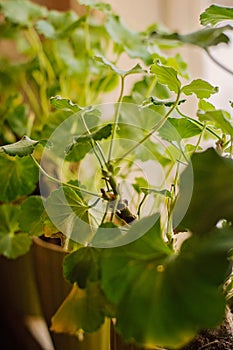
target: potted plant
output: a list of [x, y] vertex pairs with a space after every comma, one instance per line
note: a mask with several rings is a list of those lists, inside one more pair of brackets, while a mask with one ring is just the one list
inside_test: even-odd
[[[68, 95], [61, 96], [64, 90], [52, 97], [44, 115], [45, 119], [33, 128], [31, 134], [1, 146], [1, 158], [4, 201], [14, 201], [10, 204], [3, 204], [3, 217], [13, 218], [16, 223], [13, 230], [3, 233], [0, 247], [5, 256], [19, 247], [25, 247], [31, 236], [57, 237], [67, 252], [63, 266], [64, 276], [73, 286], [71, 291], [52, 319], [52, 331], [75, 334], [90, 333], [100, 328], [106, 318], [113, 319], [116, 330], [125, 341], [146, 348], [178, 349], [190, 342], [201, 329], [214, 328], [230, 315], [228, 303], [231, 297], [231, 250], [233, 245], [232, 212], [233, 189], [232, 184], [233, 165], [232, 158], [232, 123], [229, 113], [215, 108], [208, 100], [218, 89], [202, 79], [189, 80], [186, 65], [179, 54], [167, 55], [163, 50], [186, 43], [199, 46], [208, 52], [210, 46], [229, 41], [226, 31], [232, 28], [228, 25], [214, 27], [216, 23], [233, 18], [233, 9], [213, 5], [201, 15], [202, 30], [187, 35], [165, 32], [157, 24], [142, 33], [131, 32], [112, 11], [109, 5], [90, 1], [79, 1], [88, 8], [85, 15], [70, 22], [63, 28], [57, 12], [40, 15], [43, 19], [34, 19], [32, 27], [42, 35], [42, 43], [49, 51], [62, 40], [62, 49], [72, 42], [72, 49], [79, 53], [78, 44], [82, 45], [81, 57], [73, 61], [67, 54], [68, 66], [79, 71], [72, 86]], [[115, 103], [97, 104], [97, 97], [117, 84], [118, 97]], [[195, 116], [186, 115], [183, 108], [190, 95], [196, 95], [198, 108]], [[118, 67], [118, 61], [123, 53], [140, 61], [127, 70]], [[130, 93], [125, 93], [125, 85], [130, 76], [137, 76]], [[207, 340], [207, 344], [201, 344], [202, 348], [213, 345], [217, 348], [219, 340]], [[45, 273], [35, 264], [37, 280]], [[39, 187], [41, 195], [33, 193], [38, 182], [38, 169], [40, 173]], [[8, 5], [2, 5], [6, 18], [10, 18]], [[42, 78], [39, 91], [49, 93], [49, 89], [44, 87]], [[40, 65], [38, 71], [47, 75]], [[10, 168], [13, 174], [7, 182]], [[101, 25], [97, 23], [101, 11]], [[57, 71], [64, 78], [63, 71]]]

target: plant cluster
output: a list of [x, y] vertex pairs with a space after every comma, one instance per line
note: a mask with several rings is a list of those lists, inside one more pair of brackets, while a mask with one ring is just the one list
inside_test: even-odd
[[[89, 0], [78, 1], [86, 7], [86, 13], [80, 17], [72, 11], [64, 12], [50, 11], [25, 0], [0, 2], [1, 15], [1, 40], [13, 44], [17, 53], [17, 61], [1, 56], [0, 81], [1, 99], [0, 166], [0, 252], [7, 257], [15, 258], [29, 251], [33, 236], [60, 237], [61, 243], [69, 252], [64, 261], [64, 277], [73, 284], [73, 289], [53, 318], [52, 329], [57, 332], [94, 332], [104, 323], [105, 317], [116, 319], [116, 329], [125, 339], [147, 347], [160, 346], [178, 348], [194, 337], [201, 328], [214, 327], [222, 321], [231, 292], [231, 250], [233, 246], [233, 161], [233, 126], [229, 112], [217, 108], [207, 100], [219, 90], [203, 79], [191, 80], [187, 72], [187, 65], [179, 54], [174, 54], [172, 50], [184, 44], [195, 45], [203, 49], [211, 56], [209, 47], [230, 41], [227, 33], [232, 27], [221, 22], [233, 20], [233, 9], [211, 5], [200, 17], [204, 29], [185, 35], [171, 33], [158, 25], [149, 26], [143, 33], [129, 30], [107, 4]], [[197, 110], [194, 116], [186, 115], [183, 108], [192, 94], [197, 98]], [[115, 89], [119, 97], [113, 104], [100, 104], [103, 94]], [[132, 67], [127, 70], [119, 68], [121, 58], [125, 55], [132, 59]], [[126, 81], [132, 75], [136, 78], [130, 91], [126, 93]]]

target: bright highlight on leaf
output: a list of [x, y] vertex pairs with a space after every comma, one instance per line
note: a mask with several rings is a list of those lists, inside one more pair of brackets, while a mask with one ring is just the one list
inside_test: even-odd
[[195, 80], [194, 80], [189, 84], [182, 87], [182, 92], [187, 95], [195, 94], [198, 98], [202, 99], [203, 98], [207, 98], [207, 99], [213, 94], [214, 94], [218, 92], [218, 87], [214, 87], [209, 83], [201, 79], [197, 79]]
[[63, 98], [60, 96], [50, 97], [50, 103], [57, 109], [62, 109], [71, 111], [74, 113], [76, 113], [84, 109], [78, 105], [73, 103], [70, 99], [64, 98]]
[[159, 82], [164, 85], [168, 86], [168, 88], [176, 93], [178, 93], [180, 89], [181, 85], [181, 83], [177, 76], [177, 73], [174, 68], [162, 65], [159, 61], [156, 61], [151, 67], [151, 73], [155, 74]]
[[206, 9], [200, 16], [200, 20], [202, 25], [209, 25], [207, 24], [215, 25], [219, 23], [219, 22], [233, 20], [233, 8], [231, 7], [223, 7], [216, 5], [212, 5]]
[[92, 332], [98, 330], [103, 323], [105, 318], [104, 313], [104, 306], [106, 301], [103, 293], [97, 283], [89, 283], [87, 289], [88, 290], [79, 289], [77, 285], [74, 285], [70, 293], [58, 310], [52, 319], [52, 323], [51, 330], [55, 332], [65, 332], [71, 334], [78, 334], [79, 331]]
[[12, 23], [21, 25], [25, 27], [26, 26], [32, 26], [36, 20], [47, 15], [47, 11], [46, 7], [39, 6], [30, 1], [24, 0], [9, 0], [7, 1], [2, 1], [0, 4], [0, 8], [2, 12], [8, 20], [10, 20]]
[[7, 154], [11, 156], [16, 156], [23, 157], [32, 154], [36, 145], [42, 141], [37, 141], [33, 140], [26, 136], [24, 136], [21, 140], [15, 143], [3, 146], [0, 147], [0, 152], [4, 152], [3, 151]]

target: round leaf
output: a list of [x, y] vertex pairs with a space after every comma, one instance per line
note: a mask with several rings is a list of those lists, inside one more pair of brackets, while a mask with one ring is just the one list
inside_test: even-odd
[[11, 201], [16, 199], [19, 197], [32, 193], [36, 187], [38, 180], [38, 170], [36, 166], [29, 156], [26, 156], [22, 158], [17, 157], [13, 158], [2, 155], [0, 158], [0, 176], [1, 180], [0, 185], [0, 201]]

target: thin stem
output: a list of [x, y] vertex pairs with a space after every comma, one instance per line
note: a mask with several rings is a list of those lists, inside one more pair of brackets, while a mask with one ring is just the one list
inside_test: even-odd
[[215, 58], [206, 47], [205, 51], [210, 59], [217, 65], [222, 69], [228, 73], [232, 75], [233, 75], [233, 71], [224, 65]]
[[149, 86], [145, 95], [146, 98], [148, 98], [151, 94], [154, 88], [157, 81], [157, 77], [155, 76], [154, 76]]
[[39, 168], [40, 172], [44, 175], [50, 180], [54, 183], [71, 188], [84, 193], [95, 196], [95, 197], [102, 198], [102, 196], [101, 195], [87, 190], [77, 186], [67, 183], [65, 183], [60, 180], [53, 177], [46, 172], [37, 161], [34, 157], [35, 156], [31, 155], [31, 158], [37, 167]]
[[87, 5], [86, 10], [86, 12], [84, 26], [84, 31], [85, 49], [85, 53], [87, 62], [87, 66], [84, 84], [83, 94], [82, 95], [83, 99], [83, 103], [84, 105], [88, 105], [90, 100], [89, 92], [90, 82], [90, 73], [89, 75], [90, 69], [90, 59], [91, 53], [90, 55], [91, 49], [90, 35], [89, 28], [89, 20], [88, 20], [90, 12], [90, 9]]
[[[106, 162], [105, 156], [101, 147], [99, 143], [91, 137], [92, 144], [92, 148], [95, 155], [99, 162], [102, 169], [103, 169], [103, 165], [107, 163]], [[81, 118], [85, 128], [88, 134], [91, 135], [91, 133], [86, 123], [84, 116], [85, 113], [81, 113]], [[95, 149], [94, 144], [95, 144], [99, 152], [104, 164], [102, 164], [102, 162], [100, 158]]]
[[197, 143], [195, 146], [193, 153], [194, 154], [197, 150], [201, 142], [201, 140], [204, 134], [206, 129], [206, 125], [204, 125], [200, 135], [199, 136]]
[[203, 123], [198, 120], [194, 119], [193, 118], [188, 116], [181, 112], [179, 108], [177, 106], [176, 108], [177, 112], [183, 117], [187, 119], [197, 125], [201, 127], [202, 128], [206, 127], [205, 128], [205, 130], [206, 130], [216, 137], [217, 139], [218, 137], [218, 140], [222, 141], [222, 138], [216, 133], [211, 129]]
[[144, 193], [144, 195], [142, 199], [139, 204], [137, 212], [137, 216], [140, 218], [141, 209], [143, 204], [145, 201], [148, 194], [149, 193]]
[[121, 104], [123, 98], [125, 81], [125, 77], [123, 76], [121, 76], [121, 85], [120, 94], [118, 99], [115, 113], [114, 118], [113, 128], [111, 138], [109, 152], [108, 157], [108, 161], [110, 161], [112, 157], [113, 147], [114, 141], [116, 134], [119, 119]]
[[170, 115], [177, 106], [180, 96], [180, 90], [177, 95], [177, 96], [176, 100], [174, 104], [169, 110], [166, 114], [159, 122], [154, 125], [150, 132], [143, 137], [140, 141], [131, 148], [122, 156], [115, 161], [115, 164], [117, 164], [123, 160], [124, 159], [137, 148], [141, 145], [148, 139], [157, 131], [162, 127], [167, 120]]
[[37, 96], [34, 94], [33, 90], [29, 84], [28, 83], [26, 79], [25, 75], [25, 73], [21, 79], [21, 83], [23, 91], [27, 97], [30, 104], [31, 108], [32, 109], [34, 113], [37, 117], [39, 120], [41, 113], [40, 106], [38, 102]]

